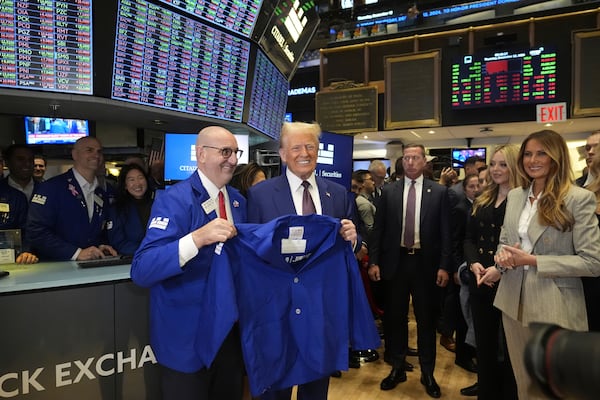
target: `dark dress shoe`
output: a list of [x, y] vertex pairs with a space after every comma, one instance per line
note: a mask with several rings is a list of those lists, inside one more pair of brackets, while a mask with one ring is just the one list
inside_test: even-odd
[[406, 381], [407, 379], [406, 372], [399, 368], [392, 368], [391, 372], [387, 377], [383, 379], [380, 385], [381, 390], [391, 390], [395, 388], [398, 384]]
[[354, 357], [350, 357], [349, 360], [349, 368], [357, 369], [361, 367], [360, 359]]
[[424, 385], [427, 393], [430, 397], [435, 398], [440, 398], [441, 396], [441, 392], [440, 388], [434, 378], [433, 375], [429, 374], [423, 374], [422, 373], [420, 382]]
[[473, 373], [477, 373], [477, 366], [473, 360], [471, 359], [455, 359], [455, 364], [464, 369], [468, 371]]
[[476, 383], [470, 386], [460, 389], [460, 394], [464, 396], [478, 396], [478, 382], [476, 382]]
[[375, 361], [379, 359], [379, 353], [375, 350], [369, 349], [367, 350], [357, 350], [351, 351], [351, 357], [357, 358], [365, 362], [371, 362]]
[[440, 335], [440, 345], [441, 345], [449, 351], [451, 352], [455, 352], [456, 350], [456, 344], [454, 338], [442, 335], [441, 337]]
[[407, 355], [409, 356], [413, 356], [414, 357], [418, 356], [418, 350], [419, 349], [415, 348], [408, 347]]
[[342, 375], [341, 371], [337, 370], [337, 371], [332, 372], [330, 376], [336, 378], [341, 378]]
[[404, 363], [404, 370], [410, 372], [411, 372], [415, 369], [414, 368], [413, 364], [406, 361]]

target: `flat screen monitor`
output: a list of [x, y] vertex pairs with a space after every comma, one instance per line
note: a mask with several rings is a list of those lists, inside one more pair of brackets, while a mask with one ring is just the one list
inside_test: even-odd
[[[362, 170], [368, 170], [371, 160], [354, 160], [353, 163], [353, 171]], [[391, 160], [383, 159], [385, 160], [381, 160], [385, 165], [387, 170], [391, 165]]]
[[[197, 163], [195, 149], [197, 134], [185, 133], [166, 133], [164, 142], [165, 146], [164, 153], [164, 179], [167, 184], [177, 182], [188, 178], [197, 168]], [[247, 164], [249, 159], [249, 143], [248, 136], [235, 134], [239, 149], [243, 151], [242, 157], [238, 160], [238, 164]]]
[[201, 0], [195, 1], [173, 0], [160, 0], [160, 2], [171, 5], [180, 10], [214, 24], [220, 27], [242, 35], [246, 37], [250, 37], [255, 23], [260, 11], [262, 0], [229, 0], [211, 1]]
[[285, 77], [265, 55], [261, 51], [257, 49], [254, 67], [251, 91], [246, 121], [248, 125], [256, 129], [270, 138], [275, 140], [279, 139], [281, 127], [285, 119], [288, 98], [289, 82]]
[[486, 161], [486, 148], [452, 148], [452, 167], [456, 168], [460, 168], [464, 167], [464, 162], [469, 158], [474, 157], [478, 157], [485, 161]]
[[330, 179], [346, 187], [349, 192], [351, 186], [351, 177], [353, 170], [352, 158], [354, 138], [350, 135], [346, 135], [327, 132], [322, 132], [320, 139], [317, 166], [315, 172], [316, 175], [324, 178]]
[[92, 94], [93, 89], [92, 78], [92, 0], [59, 1], [21, 0], [19, 1], [2, 1], [0, 11], [0, 61], [0, 87], [16, 88], [79, 94]]
[[258, 43], [288, 80], [292, 77], [298, 65], [320, 22], [315, 0], [298, 0], [294, 1], [280, 0], [270, 18]]
[[250, 42], [144, 0], [119, 0], [111, 98], [120, 100], [236, 122], [242, 121], [249, 56]]
[[88, 120], [76, 119], [55, 118], [51, 117], [41, 117], [25, 116], [24, 121], [26, 143], [33, 145], [62, 144], [73, 144], [77, 139], [90, 135], [90, 125]]
[[543, 103], [556, 101], [557, 95], [557, 51], [547, 46], [541, 46], [533, 49], [521, 50], [483, 50], [471, 55], [465, 55], [453, 61], [451, 72], [451, 107], [455, 109], [476, 108], [480, 107]]

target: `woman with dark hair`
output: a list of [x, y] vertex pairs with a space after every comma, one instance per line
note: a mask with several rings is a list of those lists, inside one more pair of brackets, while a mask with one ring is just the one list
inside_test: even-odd
[[264, 171], [257, 163], [252, 161], [247, 164], [241, 164], [236, 167], [230, 185], [239, 190], [244, 197], [247, 197], [247, 192], [250, 187], [267, 179]]
[[524, 180], [523, 184], [509, 192], [507, 199], [506, 212], [495, 257], [496, 266], [503, 273], [493, 305], [502, 312], [502, 320], [511, 362], [516, 380], [520, 399], [546, 398], [528, 391], [531, 381], [524, 364], [525, 343], [533, 336], [529, 324], [533, 322], [555, 324], [567, 329], [582, 331], [588, 331], [587, 317], [581, 276], [600, 276], [600, 233], [595, 211], [597, 206], [594, 194], [573, 184], [569, 151], [563, 136], [551, 130], [543, 130], [529, 135], [522, 144], [518, 159], [518, 172]]
[[112, 227], [108, 227], [109, 243], [121, 254], [126, 255], [133, 255], [144, 237], [153, 201], [152, 191], [148, 190], [148, 178], [146, 173], [141, 166], [134, 164], [124, 165], [121, 171], [118, 180], [116, 201], [113, 207]]

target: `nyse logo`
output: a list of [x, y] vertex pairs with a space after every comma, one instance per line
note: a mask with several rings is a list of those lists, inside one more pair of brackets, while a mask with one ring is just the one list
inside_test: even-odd
[[334, 165], [334, 144], [328, 144], [326, 145], [322, 143], [319, 143], [319, 147], [317, 163], [320, 164]]

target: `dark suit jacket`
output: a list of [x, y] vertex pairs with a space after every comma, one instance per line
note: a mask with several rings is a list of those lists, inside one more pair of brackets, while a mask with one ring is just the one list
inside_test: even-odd
[[[250, 188], [248, 192], [248, 222], [253, 223], [265, 223], [284, 215], [296, 214], [292, 196], [287, 178], [285, 174], [262, 182]], [[322, 208], [322, 214], [341, 219], [352, 219], [356, 226], [354, 198], [350, 196], [347, 190], [342, 186], [336, 183], [319, 177], [316, 177]]]
[[[428, 272], [436, 271], [441, 268], [447, 271], [452, 271], [452, 253], [451, 248], [452, 240], [450, 230], [450, 207], [447, 187], [430, 180], [424, 178], [422, 193], [420, 217], [420, 242], [424, 267], [432, 269]], [[401, 235], [403, 231], [403, 201], [404, 179], [385, 185], [375, 217], [375, 223], [369, 246], [370, 263], [379, 265], [382, 279], [387, 280], [391, 279], [397, 270], [400, 253]]]

